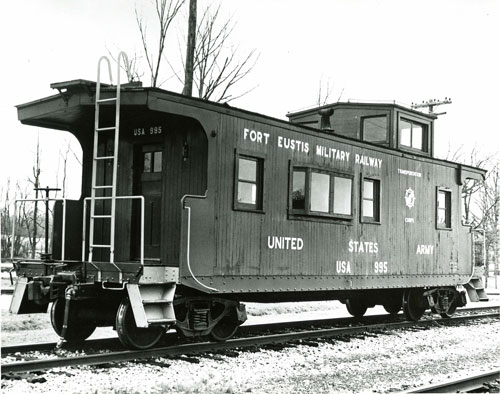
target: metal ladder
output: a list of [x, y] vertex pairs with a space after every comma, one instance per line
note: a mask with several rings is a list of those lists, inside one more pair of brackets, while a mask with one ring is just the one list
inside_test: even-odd
[[[115, 227], [116, 195], [119, 140], [120, 104], [120, 95], [121, 91], [120, 78], [121, 59], [123, 59], [128, 76], [129, 74], [129, 64], [127, 56], [124, 52], [120, 52], [117, 59], [117, 73], [116, 96], [109, 98], [101, 99], [101, 89], [100, 74], [101, 64], [104, 59], [107, 62], [110, 80], [112, 85], [112, 77], [110, 61], [106, 56], [102, 56], [98, 62], [96, 93], [93, 157], [90, 217], [89, 234], [89, 252], [88, 261], [92, 263], [94, 248], [109, 249], [109, 262], [114, 264], [115, 241]], [[102, 243], [98, 244], [94, 243], [95, 220], [110, 220], [110, 231], [109, 244]], [[98, 162], [111, 160], [113, 164], [112, 177], [111, 184], [97, 185], [97, 172]], [[114, 126], [100, 127], [100, 105], [107, 103], [115, 103], [115, 121]], [[113, 151], [111, 155], [107, 154], [100, 156], [98, 155], [99, 137], [102, 132], [114, 132], [113, 139]], [[96, 214], [96, 200], [111, 200], [111, 208], [109, 214]], [[97, 196], [98, 190], [111, 190], [111, 196]]]

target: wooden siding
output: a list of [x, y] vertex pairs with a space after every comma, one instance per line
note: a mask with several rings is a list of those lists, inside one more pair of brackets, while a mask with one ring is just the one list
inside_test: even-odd
[[178, 119], [171, 123], [170, 131], [166, 134], [164, 155], [165, 159], [165, 169], [163, 185], [163, 191], [164, 199], [163, 203], [165, 214], [162, 218], [163, 223], [162, 248], [162, 261], [168, 266], [179, 266], [181, 215], [182, 211], [181, 202], [182, 197], [187, 194], [194, 195], [203, 195], [207, 188], [207, 138], [199, 124], [191, 119]]
[[[203, 283], [222, 292], [234, 292], [381, 288], [456, 284], [466, 280], [471, 271], [470, 229], [460, 224], [460, 186], [457, 177], [460, 166], [418, 155], [348, 140], [337, 135], [323, 133], [264, 116], [155, 89], [135, 89], [122, 94], [122, 141], [120, 147], [119, 194], [128, 195], [133, 193], [134, 165], [134, 146], [146, 143], [132, 133], [134, 128], [159, 122], [167, 128], [160, 140], [164, 143], [162, 238], [161, 263], [180, 267], [181, 283], [207, 290], [192, 278], [191, 272]], [[290, 167], [296, 164], [353, 174], [353, 220], [339, 221], [289, 215]], [[92, 157], [91, 144], [93, 124], [93, 98], [86, 91], [76, 90], [63, 95], [54, 96], [19, 107], [19, 117], [23, 123], [70, 130], [79, 138], [83, 149], [83, 197], [90, 195]], [[235, 151], [264, 158], [263, 213], [233, 210]], [[381, 181], [381, 224], [360, 223], [360, 184], [363, 177], [375, 177]], [[435, 223], [436, 187], [449, 188], [452, 193], [452, 230], [437, 230]], [[132, 208], [126, 205], [120, 209], [118, 224], [121, 239], [116, 247], [126, 261], [131, 248], [131, 237], [138, 236], [131, 228]], [[268, 236], [300, 237], [304, 242], [301, 250], [268, 248]], [[333, 160], [316, 155], [316, 144], [350, 153], [347, 160]], [[309, 146], [308, 152], [278, 147], [279, 137], [297, 140]], [[349, 247], [351, 242], [377, 242], [377, 251], [372, 253], [354, 253]], [[268, 144], [244, 140], [244, 128], [269, 134]], [[355, 154], [383, 161], [380, 168], [356, 163]], [[374, 273], [374, 261], [387, 261], [388, 273]], [[411, 208], [405, 204], [405, 193], [410, 189], [415, 191], [415, 205]], [[187, 194], [201, 196], [207, 191], [206, 198], [187, 198], [186, 205], [191, 211], [181, 208], [180, 199]], [[481, 171], [463, 165], [464, 172], [474, 177], [480, 177]], [[408, 111], [396, 106], [390, 123], [396, 128], [399, 111]], [[339, 271], [337, 261], [349, 261], [350, 272]], [[417, 254], [417, 248], [423, 244], [433, 253]], [[188, 212], [191, 213], [191, 234], [187, 233]], [[397, 148], [397, 135], [393, 132], [392, 147]], [[183, 157], [186, 141], [189, 153], [187, 161]], [[187, 240], [191, 246], [189, 260], [187, 256]], [[333, 126], [341, 133], [343, 126]], [[405, 222], [405, 218], [414, 219], [413, 223]]]
[[[427, 126], [429, 135], [429, 142], [428, 146], [423, 154], [433, 156], [433, 123], [430, 117], [420, 112], [395, 105], [382, 104], [336, 103], [321, 108], [333, 108], [334, 112], [330, 119], [331, 126], [334, 134], [360, 140], [361, 136], [362, 119], [366, 117], [386, 115], [388, 124], [388, 146], [393, 148], [405, 150], [405, 147], [399, 147], [399, 141], [398, 122], [400, 117], [413, 120]], [[289, 114], [290, 121], [293, 123], [315, 128], [320, 128], [320, 121], [321, 117], [317, 109], [312, 109], [302, 112]]]
[[[119, 148], [119, 164], [117, 184], [117, 196], [129, 196], [137, 194], [137, 186], [142, 156], [137, 153], [142, 145], [159, 144], [163, 153], [163, 163], [161, 187], [162, 202], [161, 217], [155, 219], [161, 220], [160, 239], [160, 255], [158, 261], [149, 261], [148, 263], [179, 266], [181, 206], [181, 198], [186, 194], [203, 195], [207, 188], [207, 138], [198, 122], [192, 119], [179, 117], [149, 111], [129, 112], [129, 119], [124, 112]], [[128, 200], [117, 200], [116, 215], [115, 261], [126, 261], [137, 260], [139, 256], [138, 240], [140, 236], [138, 224], [139, 214], [139, 204]], [[90, 196], [92, 161], [92, 149], [84, 149], [83, 192], [85, 197]], [[96, 225], [95, 243], [106, 242], [109, 238], [109, 220], [108, 223], [100, 223]], [[98, 184], [102, 184], [107, 178], [110, 182], [110, 168], [100, 165], [98, 169]], [[106, 251], [96, 250], [93, 261], [107, 261], [109, 255]], [[109, 211], [109, 201], [105, 204], [98, 203], [98, 212], [105, 213]], [[148, 128], [162, 126], [162, 133], [150, 135]], [[99, 155], [104, 153], [104, 145], [100, 144]], [[145, 135], [139, 133], [137, 129], [145, 129]], [[92, 135], [91, 125], [86, 132]], [[90, 210], [90, 204], [87, 204], [87, 217]], [[89, 223], [87, 218], [87, 245]]]
[[[218, 285], [218, 291], [270, 291], [283, 279], [305, 290], [381, 287], [401, 287], [422, 284], [453, 284], [464, 280], [471, 272], [470, 253], [462, 253], [470, 249], [470, 228], [460, 225], [460, 188], [456, 181], [456, 167], [359, 143], [352, 143], [324, 133], [298, 132], [287, 128], [234, 116], [222, 116], [216, 150], [211, 152], [210, 160], [216, 160], [218, 170], [209, 183], [208, 201], [190, 200], [187, 205], [193, 208], [191, 228], [202, 225], [203, 221], [209, 220], [199, 207], [214, 204], [216, 221], [214, 245], [201, 240], [202, 234], [195, 231], [191, 234], [191, 266], [204, 282]], [[351, 174], [353, 178], [353, 219], [348, 221], [291, 216], [288, 210], [290, 165], [307, 165], [317, 168]], [[233, 210], [235, 151], [264, 158], [263, 213]], [[381, 180], [380, 224], [360, 223], [360, 186], [362, 177], [373, 177]], [[452, 191], [453, 222], [451, 231], [436, 229], [436, 187], [446, 187]], [[269, 236], [297, 237], [303, 239], [303, 250], [272, 249], [267, 246]], [[309, 144], [308, 152], [279, 147], [279, 137], [293, 139]], [[344, 160], [331, 159], [315, 154], [317, 145], [344, 151]], [[253, 142], [244, 136], [244, 128], [268, 134], [268, 143]], [[354, 242], [370, 242], [377, 252], [356, 253], [351, 250]], [[411, 208], [405, 204], [405, 195], [410, 188], [415, 194], [415, 203]], [[375, 272], [375, 262], [387, 262], [387, 272]], [[355, 156], [372, 158], [372, 166], [358, 163]], [[212, 254], [207, 249], [213, 249], [216, 259], [210, 262], [203, 256]], [[350, 272], [342, 272], [342, 261], [349, 262]], [[196, 286], [187, 274], [182, 280], [189, 284]]]

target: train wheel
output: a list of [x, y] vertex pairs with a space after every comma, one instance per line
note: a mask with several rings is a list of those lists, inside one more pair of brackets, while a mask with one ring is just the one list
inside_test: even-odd
[[189, 327], [188, 310], [183, 300], [178, 301], [174, 301], [174, 310], [176, 318], [176, 323], [174, 327], [178, 335], [182, 338], [189, 338]]
[[[96, 323], [92, 321], [82, 319], [78, 317], [78, 310], [89, 305], [81, 301], [76, 301], [72, 300], [70, 305], [68, 323], [68, 325], [65, 336], [65, 340], [70, 343], [75, 342], [80, 342], [85, 340], [93, 333], [96, 328]], [[52, 305], [50, 316], [52, 325], [56, 333], [61, 337], [64, 322], [65, 304], [65, 298], [58, 298]]]
[[234, 306], [230, 306], [220, 303], [216, 303], [212, 305], [210, 313], [211, 313], [211, 318], [215, 320], [223, 316], [212, 329], [209, 335], [212, 340], [219, 342], [223, 342], [229, 339], [234, 335], [237, 330], [239, 325], [236, 316], [236, 310]]
[[446, 312], [442, 313], [440, 313], [440, 316], [444, 318], [451, 318], [454, 314], [457, 308], [457, 304], [454, 299], [449, 305], [449, 306]]
[[138, 349], [145, 349], [150, 348], [157, 344], [165, 333], [165, 330], [162, 326], [146, 328], [141, 328], [137, 327], [133, 314], [132, 308], [128, 299], [124, 299], [119, 306], [116, 318], [116, 328], [120, 342], [126, 347]]
[[403, 310], [407, 320], [412, 321], [418, 321], [423, 315], [428, 306], [427, 300], [424, 298], [422, 289], [407, 289], [403, 295]]
[[390, 314], [392, 315], [396, 315], [401, 309], [402, 306], [400, 301], [396, 300], [392, 300], [383, 304], [384, 309]]
[[365, 314], [367, 310], [367, 306], [357, 299], [347, 299], [346, 302], [346, 306], [348, 311], [352, 316], [357, 317], [361, 317]]
[[218, 342], [223, 342], [229, 339], [234, 335], [238, 328], [239, 324], [228, 316], [226, 316], [217, 323], [214, 327], [210, 333], [210, 337], [214, 340]]

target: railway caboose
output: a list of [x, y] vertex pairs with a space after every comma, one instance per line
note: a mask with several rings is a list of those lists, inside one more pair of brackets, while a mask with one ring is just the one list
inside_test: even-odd
[[172, 324], [184, 336], [208, 335], [217, 340], [227, 340], [247, 317], [242, 301], [267, 302], [340, 299], [354, 316], [362, 316], [368, 307], [379, 304], [392, 314], [403, 308], [408, 319], [418, 320], [428, 307], [445, 316], [466, 303], [464, 285], [473, 301], [480, 298], [470, 281], [473, 270], [471, 227], [461, 221], [461, 192], [465, 180], [484, 178], [484, 170], [434, 158], [434, 117], [393, 103], [337, 103], [290, 114], [285, 121], [135, 83], [115, 86], [81, 80], [51, 84], [58, 94], [18, 106], [19, 120], [24, 124], [71, 132], [81, 144], [83, 155], [81, 199], [56, 202], [52, 251], [39, 261], [15, 260], [18, 280], [10, 309], [16, 313], [45, 312], [52, 301], [51, 318], [55, 331], [69, 341], [85, 340], [97, 326], [114, 326], [123, 344], [138, 348], [152, 347]]

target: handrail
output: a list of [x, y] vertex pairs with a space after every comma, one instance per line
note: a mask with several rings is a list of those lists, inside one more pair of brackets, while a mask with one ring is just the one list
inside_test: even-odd
[[[114, 148], [113, 152], [114, 152], [112, 183], [111, 197], [111, 214], [112, 216], [110, 226], [110, 236], [111, 242], [110, 259], [113, 264], [114, 260], [114, 252], [115, 226], [116, 228], [115, 218], [117, 185], [119, 144], [120, 140], [119, 136], [120, 124], [121, 87], [120, 74], [121, 59], [123, 59], [126, 68], [127, 78], [130, 74], [128, 58], [125, 52], [119, 52], [117, 60], [117, 76], [115, 112], [115, 125]], [[93, 194], [94, 199], [97, 197]], [[95, 107], [99, 107], [97, 103]], [[120, 273], [120, 281], [121, 279], [121, 271]], [[96, 122], [98, 122], [97, 118]], [[95, 169], [95, 162], [94, 167]]]
[[98, 62], [97, 79], [97, 91], [99, 91], [100, 79], [100, 72], [101, 64], [102, 60], [105, 60], [108, 66], [108, 69], [111, 86], [113, 83], [112, 79], [111, 64], [107, 56], [101, 56]]
[[188, 269], [193, 279], [197, 283], [201, 286], [213, 291], [218, 292], [219, 290], [215, 288], [206, 285], [202, 283], [197, 279], [192, 271], [190, 261], [190, 246], [191, 224], [191, 208], [185, 205], [185, 199], [187, 198], [206, 199], [207, 195], [207, 190], [204, 195], [184, 195], [181, 200], [181, 204], [183, 209], [187, 209], [188, 213], [187, 241], [186, 257], [186, 261]]
[[480, 228], [476, 228], [471, 230], [472, 252], [472, 276], [474, 276], [474, 270], [476, 266], [476, 259], [475, 246], [474, 233], [478, 233], [482, 234], [483, 238], [482, 239], [482, 248], [481, 252], [482, 256], [482, 265], [484, 270], [485, 268], [485, 275], [488, 275], [488, 271], [487, 273], [488, 268], [486, 264], [486, 234], [484, 229]]
[[[98, 61], [97, 70], [97, 78], [96, 85], [95, 102], [94, 129], [93, 153], [92, 180], [92, 187], [91, 191], [93, 199], [95, 196], [95, 182], [97, 175], [97, 167], [95, 163], [95, 157], [97, 156], [98, 148], [98, 138], [95, 137], [96, 131], [99, 127], [100, 111], [100, 106], [99, 108], [101, 89], [100, 90], [101, 82], [101, 66], [103, 59], [107, 64], [109, 79], [112, 86], [113, 82], [111, 67], [111, 64], [109, 60], [106, 56], [101, 56]], [[91, 219], [90, 224], [91, 244], [92, 240], [94, 228], [94, 221]], [[91, 214], [95, 209], [95, 200], [91, 200]]]
[[16, 223], [16, 219], [17, 202], [34, 202], [41, 201], [39, 202], [58, 201], [63, 201], [63, 212], [62, 227], [62, 231], [61, 260], [64, 260], [65, 254], [65, 245], [66, 213], [66, 201], [69, 199], [63, 198], [39, 198], [35, 199], [14, 199], [14, 218], [12, 228], [12, 235], [11, 256], [11, 260], [14, 261], [14, 244]]
[[[145, 211], [145, 200], [144, 196], [140, 195], [134, 196], [115, 196], [114, 198], [123, 200], [128, 199], [139, 199], [141, 202], [141, 230], [140, 247], [141, 245], [140, 259], [141, 265], [144, 265], [144, 233]], [[84, 198], [83, 211], [82, 239], [82, 261], [85, 261], [86, 237], [86, 220], [87, 202], [94, 200], [109, 200], [114, 199], [110, 196], [106, 197], [104, 196], [102, 197], [88, 197]], [[121, 270], [114, 264], [120, 272], [121, 274]]]

